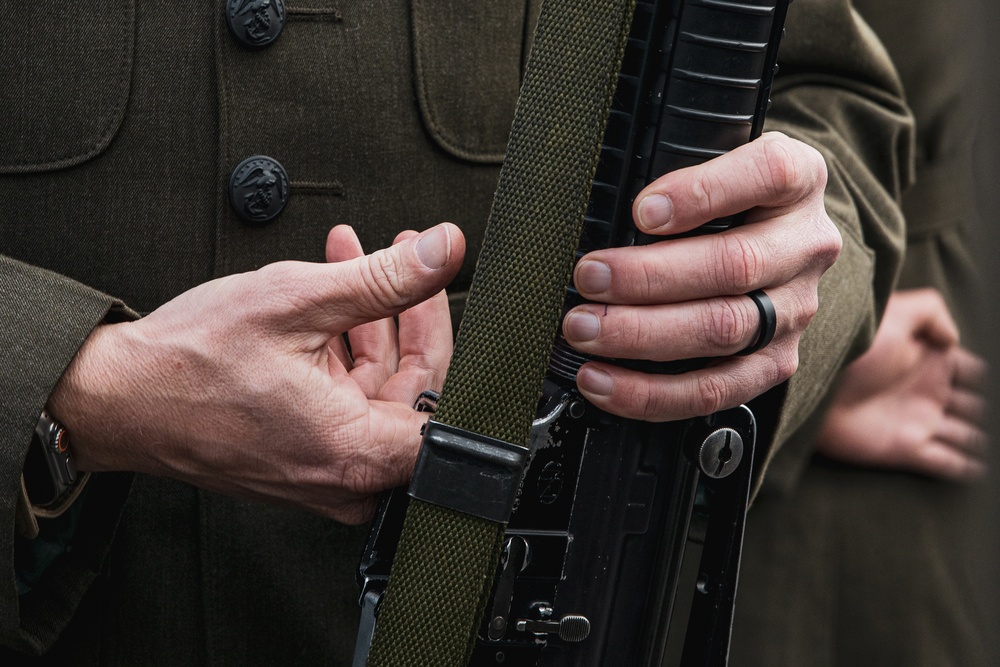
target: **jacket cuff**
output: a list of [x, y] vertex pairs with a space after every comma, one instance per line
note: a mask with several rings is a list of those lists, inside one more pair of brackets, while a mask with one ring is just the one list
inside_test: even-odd
[[[66, 517], [47, 517], [32, 511], [23, 494], [21, 472], [38, 418], [57, 382], [92, 330], [102, 322], [132, 319], [138, 316], [116, 299], [54, 273], [0, 256], [0, 351], [0, 478], [0, 522], [9, 527], [0, 534], [0, 569], [7, 572], [0, 584], [0, 642], [24, 652], [43, 653], [55, 640], [102, 566], [128, 493], [132, 475], [104, 474], [94, 476], [88, 485], [85, 502], [76, 504], [75, 531], [69, 531], [65, 548], [32, 584], [30, 592], [18, 591], [17, 567], [36, 558], [35, 550], [46, 541], [46, 532]], [[35, 540], [25, 539], [34, 532]]]

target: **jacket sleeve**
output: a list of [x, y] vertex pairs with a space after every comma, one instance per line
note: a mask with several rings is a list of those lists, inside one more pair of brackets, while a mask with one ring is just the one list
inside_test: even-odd
[[[76, 525], [67, 529], [67, 515], [54, 519], [35, 518], [23, 491], [21, 472], [37, 419], [57, 381], [94, 327], [105, 321], [129, 319], [135, 315], [113, 298], [51, 272], [0, 256], [0, 381], [0, 486], [0, 572], [6, 573], [0, 582], [0, 643], [28, 653], [44, 653], [68, 621], [87, 588], [101, 569], [130, 486], [132, 476], [123, 474], [94, 475], [70, 512]], [[41, 576], [27, 585], [17, 570], [40, 570], [47, 564]]]
[[905, 242], [904, 220], [900, 205], [901, 194], [913, 178], [914, 129], [912, 117], [904, 101], [902, 87], [886, 50], [846, 0], [796, 0], [789, 8], [786, 35], [779, 53], [779, 74], [775, 80], [767, 129], [779, 130], [819, 149], [828, 164], [829, 178], [825, 199], [827, 211], [844, 238], [841, 256], [820, 282], [819, 311], [800, 340], [800, 368], [786, 385], [761, 398], [764, 426], [756, 463], [759, 480], [766, 468], [765, 485], [791, 485], [810, 455], [811, 439], [795, 434], [808, 432], [839, 369], [863, 352], [870, 343], [899, 271]]

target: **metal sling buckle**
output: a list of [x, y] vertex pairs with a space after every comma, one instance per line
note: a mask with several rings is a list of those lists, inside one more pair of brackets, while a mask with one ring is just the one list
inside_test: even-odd
[[495, 522], [504, 523], [509, 519], [529, 452], [528, 448], [471, 432], [432, 420], [425, 427], [423, 442], [409, 489], [409, 497]]

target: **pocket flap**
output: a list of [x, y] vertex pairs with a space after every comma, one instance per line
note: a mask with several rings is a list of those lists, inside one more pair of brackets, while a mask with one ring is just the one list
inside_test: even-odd
[[17, 20], [5, 31], [0, 53], [0, 89], [4, 90], [4, 121], [0, 126], [0, 173], [30, 173], [72, 166], [97, 155], [109, 145], [122, 124], [129, 95], [134, 42], [134, 0], [86, 0], [75, 2], [55, 0], [36, 1], [19, 5]]
[[414, 61], [418, 100], [422, 116], [428, 131], [443, 148], [455, 156], [477, 162], [501, 162], [505, 151], [520, 85], [528, 19], [527, 3], [510, 0], [503, 2], [469, 2], [465, 0], [413, 0]]

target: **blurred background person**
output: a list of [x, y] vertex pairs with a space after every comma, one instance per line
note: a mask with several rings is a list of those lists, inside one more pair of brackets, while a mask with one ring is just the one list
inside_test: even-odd
[[741, 666], [930, 665], [985, 665], [983, 617], [972, 556], [983, 547], [974, 526], [978, 496], [975, 482], [985, 474], [984, 391], [986, 368], [981, 356], [982, 284], [974, 260], [979, 219], [973, 167], [979, 112], [973, 55], [974, 15], [969, 2], [942, 3], [931, 0], [855, 0], [854, 5], [884, 42], [900, 74], [917, 123], [916, 182], [902, 198], [907, 222], [906, 256], [897, 287], [871, 349], [845, 369], [825, 404], [775, 458], [749, 515], [735, 626], [732, 664]]

